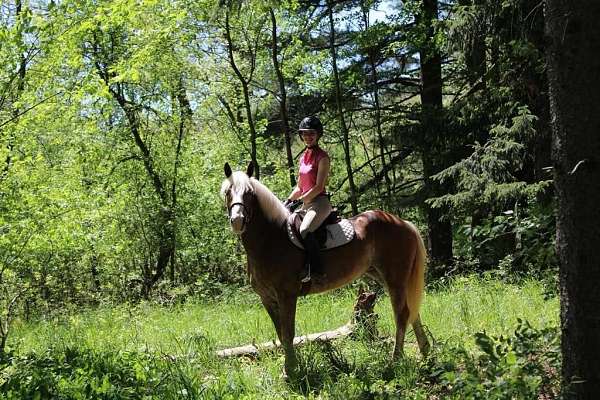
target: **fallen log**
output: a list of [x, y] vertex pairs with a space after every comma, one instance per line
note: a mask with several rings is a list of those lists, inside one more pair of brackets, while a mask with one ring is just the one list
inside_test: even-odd
[[[360, 329], [368, 331], [372, 333], [375, 325], [376, 316], [373, 311], [376, 299], [376, 293], [368, 292], [370, 293], [359, 293], [359, 295], [353, 311], [353, 315], [350, 322], [336, 329], [328, 331], [295, 337], [293, 341], [293, 346], [300, 346], [311, 342], [326, 341], [330, 341], [346, 337], [351, 335], [356, 331]], [[216, 352], [217, 356], [221, 358], [244, 356], [254, 358], [258, 356], [261, 352], [266, 352], [275, 350], [281, 346], [280, 340], [274, 340], [258, 344], [253, 343], [248, 345], [220, 350]]]
[[[279, 340], [278, 340], [257, 344], [253, 344], [221, 350], [217, 352], [217, 356], [222, 358], [242, 356], [253, 357], [257, 357], [261, 352], [272, 351], [282, 346]], [[328, 341], [348, 336], [354, 331], [354, 325], [349, 323], [334, 330], [306, 335], [295, 337], [293, 341], [294, 346], [300, 346], [309, 342], [322, 341]]]

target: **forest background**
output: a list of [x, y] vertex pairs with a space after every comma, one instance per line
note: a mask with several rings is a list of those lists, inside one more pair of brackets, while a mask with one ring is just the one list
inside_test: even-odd
[[529, 276], [542, 281], [549, 297], [557, 295], [556, 229], [550, 155], [551, 132], [543, 8], [537, 0], [383, 1], [312, 1], [254, 2], [125, 0], [14, 1], [3, 1], [0, 16], [0, 260], [1, 352], [6, 352], [12, 322], [33, 320], [67, 310], [150, 300], [168, 304], [181, 303], [190, 298], [216, 298], [246, 284], [244, 253], [238, 239], [230, 232], [218, 192], [225, 160], [242, 170], [252, 160], [262, 181], [283, 199], [295, 184], [297, 157], [303, 149], [295, 128], [305, 115], [318, 115], [326, 126], [322, 143], [333, 159], [328, 187], [334, 204], [347, 216], [378, 207], [415, 222], [426, 236], [430, 257], [428, 280], [432, 285], [462, 274], [487, 274], [512, 283]]

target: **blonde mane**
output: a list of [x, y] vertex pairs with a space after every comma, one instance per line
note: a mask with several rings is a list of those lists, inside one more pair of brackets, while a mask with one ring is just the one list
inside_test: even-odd
[[234, 193], [241, 194], [249, 191], [254, 193], [265, 216], [269, 220], [279, 224], [284, 222], [290, 214], [280, 201], [269, 189], [256, 179], [250, 178], [243, 172], [239, 171], [234, 171], [230, 177], [224, 180], [221, 187], [221, 196], [223, 197], [228, 190], [232, 188]]

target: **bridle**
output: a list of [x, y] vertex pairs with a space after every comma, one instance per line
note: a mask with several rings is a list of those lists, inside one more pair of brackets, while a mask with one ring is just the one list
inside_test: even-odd
[[243, 214], [242, 227], [244, 227], [248, 224], [250, 217], [249, 209], [248, 208], [244, 203], [240, 202], [234, 202], [229, 205], [228, 210], [228, 216], [231, 221], [231, 214], [232, 208], [236, 205], [240, 205], [243, 209]]

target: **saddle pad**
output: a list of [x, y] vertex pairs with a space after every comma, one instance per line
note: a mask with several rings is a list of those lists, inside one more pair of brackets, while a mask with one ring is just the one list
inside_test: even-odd
[[[327, 250], [341, 246], [348, 243], [354, 239], [355, 233], [352, 223], [347, 219], [342, 219], [340, 222], [326, 226], [326, 232], [327, 236], [325, 244], [321, 250]], [[301, 249], [305, 249], [302, 244], [291, 225], [287, 222], [287, 230], [290, 241], [297, 247]]]

